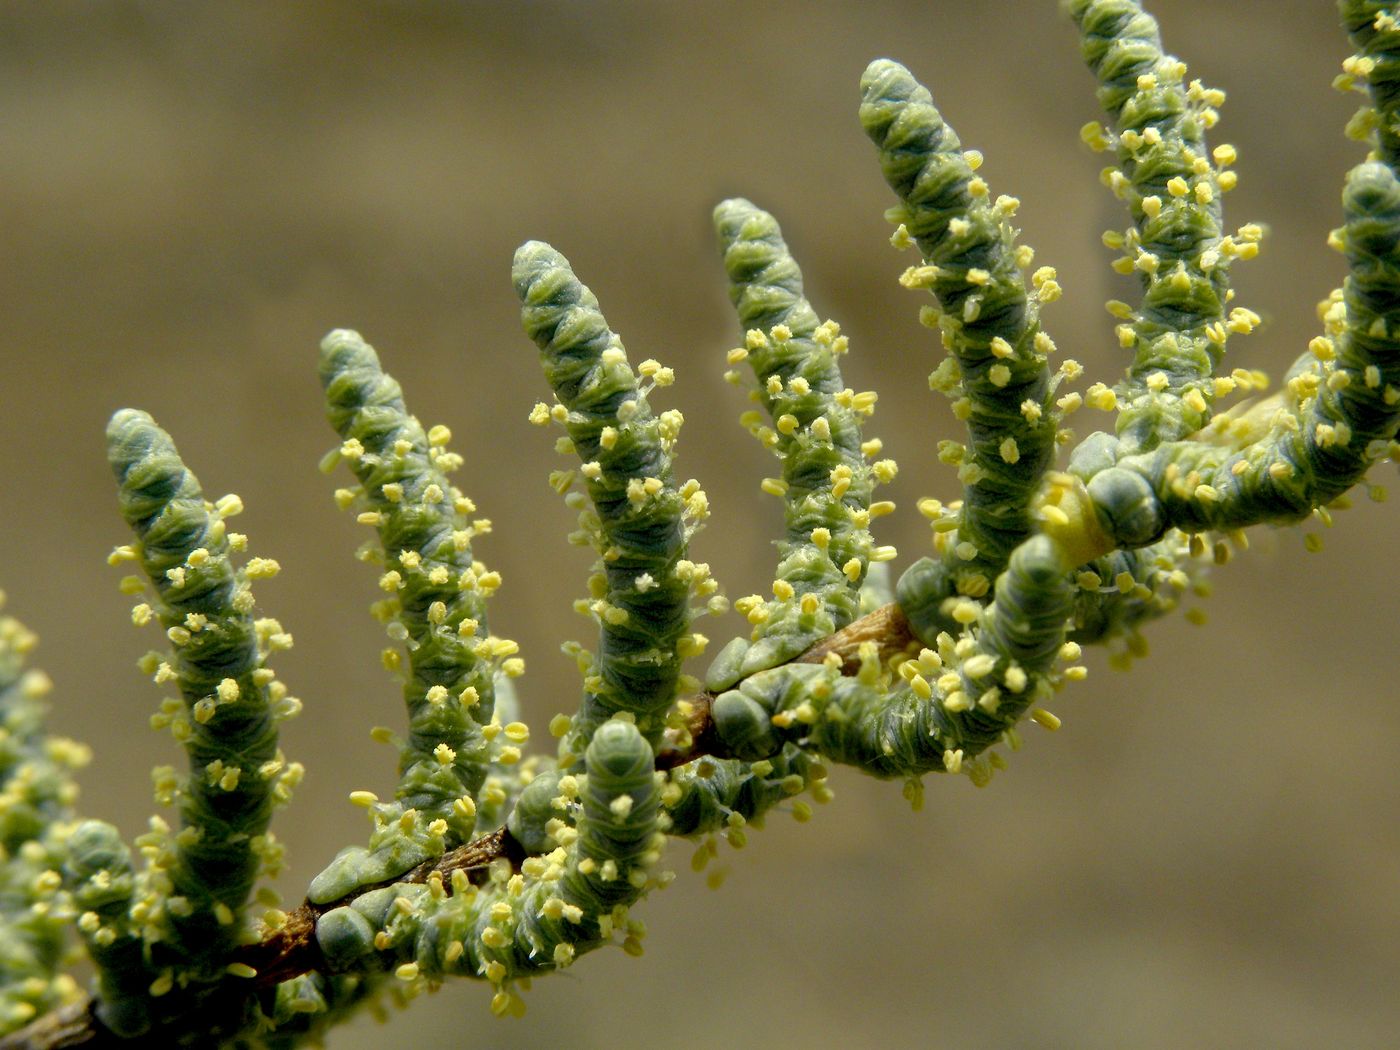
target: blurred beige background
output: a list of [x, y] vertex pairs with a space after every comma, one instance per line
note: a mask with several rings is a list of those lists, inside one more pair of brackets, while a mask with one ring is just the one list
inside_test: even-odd
[[[967, 145], [983, 149], [992, 190], [1021, 196], [1024, 239], [1060, 271], [1067, 296], [1046, 315], [1061, 348], [1110, 381], [1122, 367], [1101, 302], [1130, 290], [1109, 271], [1099, 232], [1124, 223], [1076, 132], [1098, 112], [1069, 22], [1044, 2], [541, 3], [13, 3], [0, 6], [0, 227], [3, 231], [0, 573], [12, 610], [43, 635], [40, 661], [57, 680], [55, 725], [98, 749], [84, 782], [86, 810], [137, 834], [151, 809], [147, 768], [176, 758], [170, 738], [144, 728], [160, 694], [133, 666], [157, 635], [133, 630], [104, 554], [124, 539], [101, 446], [104, 418], [123, 404], [148, 408], [174, 435], [211, 495], [238, 491], [254, 549], [285, 567], [257, 596], [298, 639], [277, 668], [307, 704], [284, 743], [310, 774], [278, 827], [292, 854], [281, 888], [294, 900], [332, 851], [368, 830], [345, 794], [392, 785], [391, 755], [367, 738], [372, 724], [402, 724], [396, 691], [378, 668], [373, 573], [350, 557], [363, 532], [336, 510], [315, 462], [332, 445], [314, 373], [316, 342], [329, 327], [356, 326], [377, 346], [425, 423], [447, 422], [468, 462], [458, 481], [498, 525], [477, 553], [505, 575], [493, 622], [526, 650], [525, 702], [536, 727], [575, 701], [577, 678], [558, 641], [589, 634], [568, 605], [581, 592], [588, 559], [562, 541], [573, 520], [544, 482], [558, 457], [525, 415], [546, 390], [516, 316], [507, 268], [519, 241], [544, 237], [568, 254], [633, 353], [675, 365], [680, 384], [655, 401], [687, 414], [680, 470], [705, 481], [716, 515], [694, 546], [735, 597], [766, 586], [778, 508], [756, 488], [771, 463], [735, 423], [742, 400], [720, 380], [724, 350], [737, 341], [707, 216], [723, 195], [746, 194], [776, 212], [805, 268], [810, 298], [853, 337], [848, 379], [883, 395], [873, 428], [900, 463], [899, 514], [880, 535], [911, 560], [927, 548], [914, 500], [955, 491], [933, 448], [953, 425], [923, 381], [936, 359], [880, 214], [892, 201], [855, 117], [857, 77], [873, 56], [899, 57], [926, 82]], [[837, 772], [837, 799], [804, 828], [777, 814], [712, 893], [674, 847], [677, 884], [639, 909], [652, 930], [641, 961], [610, 950], [534, 987], [523, 1021], [494, 1021], [485, 987], [460, 981], [380, 1029], [367, 1017], [331, 1036], [333, 1050], [411, 1041], [418, 1047], [971, 1047], [1390, 1046], [1400, 1025], [1400, 803], [1394, 543], [1400, 512], [1361, 501], [1308, 557], [1296, 532], [1256, 535], [1254, 552], [1221, 572], [1205, 630], [1174, 620], [1152, 629], [1153, 656], [1124, 676], [1094, 656], [1090, 680], [1060, 699], [1061, 733], [1027, 732], [1027, 747], [987, 791], [931, 778], [926, 812], [912, 815], [896, 786]], [[1341, 259], [1324, 248], [1344, 170], [1361, 156], [1340, 131], [1354, 104], [1328, 87], [1347, 49], [1328, 2], [1158, 0], [1169, 47], [1230, 96], [1219, 135], [1240, 148], [1241, 187], [1227, 200], [1229, 223], [1269, 222], [1263, 258], [1237, 270], [1240, 300], [1268, 318], [1262, 333], [1231, 343], [1232, 364], [1282, 370], [1315, 331], [1314, 303], [1341, 279]], [[734, 616], [703, 626], [718, 644], [740, 629]]]

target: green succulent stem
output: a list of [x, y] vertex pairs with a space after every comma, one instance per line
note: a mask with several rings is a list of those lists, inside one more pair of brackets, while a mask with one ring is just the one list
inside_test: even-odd
[[[678, 414], [652, 415], [643, 384], [630, 366], [620, 339], [608, 326], [591, 291], [578, 281], [564, 256], [542, 242], [529, 242], [517, 251], [512, 274], [524, 327], [539, 348], [542, 367], [555, 395], [568, 441], [583, 463], [580, 472], [592, 509], [580, 519], [600, 557], [585, 608], [600, 624], [597, 657], [587, 666], [583, 702], [562, 744], [564, 756], [582, 756], [596, 728], [617, 714], [628, 713], [647, 741], [659, 743], [676, 690], [688, 637], [691, 585], [697, 581], [697, 567], [686, 559], [689, 536], [707, 511], [697, 483], [675, 484], [671, 452], [680, 423]], [[652, 382], [666, 374], [654, 361], [642, 367]], [[538, 418], [547, 421], [548, 411], [541, 405]]]
[[1338, 6], [1343, 25], [1358, 53], [1345, 65], [1346, 80], [1354, 84], [1358, 79], [1369, 94], [1370, 104], [1359, 112], [1348, 130], [1360, 137], [1372, 138], [1377, 157], [1394, 170], [1400, 170], [1400, 25], [1397, 21], [1395, 3], [1378, 0], [1339, 0]]
[[1186, 65], [1163, 51], [1156, 21], [1134, 0], [1074, 0], [1069, 9], [1080, 31], [1082, 55], [1099, 82], [1098, 99], [1116, 126], [1110, 136], [1090, 126], [1086, 137], [1095, 148], [1116, 148], [1118, 167], [1105, 169], [1104, 180], [1126, 204], [1134, 227], [1125, 235], [1110, 233], [1105, 239], [1124, 253], [1115, 268], [1138, 275], [1143, 295], [1135, 311], [1120, 310], [1119, 343], [1134, 354], [1126, 378], [1117, 388], [1119, 436], [1130, 450], [1149, 450], [1160, 442], [1181, 439], [1206, 425], [1218, 385], [1212, 382], [1230, 332], [1247, 331], [1258, 318], [1243, 310], [1226, 317], [1230, 263], [1257, 250], [1257, 227], [1229, 237], [1222, 234], [1220, 197], [1234, 182], [1233, 172], [1222, 178], [1223, 164], [1234, 156], [1229, 146], [1211, 156], [1204, 134], [1214, 123], [1224, 94], [1186, 80]]
[[[668, 836], [692, 839], [696, 870], [776, 812], [806, 821], [834, 762], [904, 783], [917, 808], [927, 773], [963, 774], [982, 787], [1020, 744], [1022, 723], [1059, 727], [1046, 704], [1085, 674], [1081, 645], [1105, 644], [1117, 665], [1145, 653], [1144, 624], [1206, 589], [1205, 573], [1246, 544], [1245, 528], [1322, 517], [1383, 458], [1400, 459], [1400, 28], [1396, 3], [1339, 0], [1355, 48], [1336, 84], [1369, 96], [1348, 130], [1374, 149], [1347, 177], [1333, 246], [1345, 255], [1349, 275], [1319, 309], [1323, 325], [1272, 397], [1216, 412], [1218, 399], [1255, 384], [1254, 373], [1218, 374], [1229, 337], [1255, 328], [1258, 315], [1230, 304], [1230, 266], [1258, 252], [1259, 226], [1223, 232], [1220, 199], [1234, 184], [1234, 149], [1205, 143], [1225, 96], [1188, 78], [1139, 0], [1065, 0], [1110, 126], [1086, 126], [1085, 142], [1116, 157], [1102, 179], [1127, 206], [1131, 227], [1104, 236], [1142, 292], [1136, 305], [1109, 303], [1130, 362], [1122, 381], [1056, 397], [1080, 366], [1052, 367], [1040, 309], [1060, 296], [1056, 274], [1016, 241], [1014, 198], [992, 196], [980, 166], [905, 67], [881, 58], [862, 76], [860, 118], [896, 199], [894, 245], [921, 253], [900, 281], [936, 297], [920, 316], [949, 352], [928, 383], [951, 398], [969, 442], [940, 444], [939, 459], [958, 468], [961, 500], [920, 500], [935, 546], [889, 589], [890, 548], [875, 546], [869, 525], [895, 507], [873, 495], [896, 471], [863, 429], [876, 395], [847, 388], [839, 365], [848, 339], [815, 312], [776, 218], [742, 197], [722, 201], [713, 214], [731, 299], [745, 333], [725, 376], [756, 404], [740, 421], [780, 462], [761, 488], [784, 502], [772, 594], [735, 601], [748, 624], [711, 662], [704, 692], [682, 665], [707, 646], [692, 617], [728, 607], [689, 544], [710, 513], [704, 490], [674, 473], [681, 412], [652, 410], [648, 395], [675, 377], [653, 359], [635, 364], [565, 257], [538, 240], [516, 252], [511, 281], [555, 401], [536, 405], [530, 421], [562, 430], [555, 448], [580, 462], [549, 477], [580, 522], [570, 539], [598, 555], [578, 609], [599, 627], [597, 653], [568, 642], [584, 677], [578, 713], [551, 721], [558, 757], [527, 756], [516, 643], [489, 632], [486, 603], [502, 583], [473, 549], [492, 524], [449, 479], [464, 465], [445, 426], [423, 427], [373, 350], [355, 331], [335, 330], [322, 341], [318, 369], [338, 446], [322, 463], [355, 475], [335, 500], [375, 532], [359, 554], [380, 572], [374, 612], [395, 644], [380, 659], [402, 683], [409, 728], [398, 746], [395, 795], [350, 794], [374, 825], [367, 842], [342, 848], [287, 913], [256, 882], [281, 862], [268, 822], [302, 774], [278, 749], [278, 723], [299, 709], [268, 663], [292, 639], [275, 619], [254, 617], [253, 584], [279, 571], [228, 527], [239, 498], [208, 500], [170, 438], [145, 411], [119, 410], [106, 431], [121, 513], [136, 537], [111, 555], [142, 570], [122, 581], [136, 625], [158, 624], [165, 641], [139, 665], [171, 692], [151, 721], [184, 745], [189, 771], [155, 770], [156, 799], [178, 809], [178, 829], [158, 817], [130, 844], [110, 823], [76, 817], [73, 776], [87, 749], [46, 732], [48, 677], [26, 665], [36, 637], [0, 615], [0, 1050], [151, 1047], [296, 1050], [367, 1004], [405, 1002], [456, 975], [489, 983], [493, 1013], [520, 1014], [529, 982], [609, 944], [639, 955], [645, 930], [632, 909], [673, 877], [660, 867]], [[1062, 417], [1083, 402], [1117, 413], [1116, 431], [1089, 434], [1052, 470]], [[77, 939], [95, 970], [89, 996], [63, 968]]]
[[224, 515], [235, 508], [207, 503], [193, 473], [186, 468], [169, 436], [144, 412], [123, 409], [108, 426], [108, 456], [118, 482], [120, 511], [137, 536], [132, 552], [155, 591], [152, 600], [137, 607], [136, 620], [157, 619], [173, 648], [152, 670], [157, 681], [173, 683], [181, 699], [159, 718], [184, 744], [191, 772], [166, 788], [177, 801], [183, 830], [152, 845], [161, 877], [151, 884], [158, 896], [144, 905], [151, 917], [146, 935], [171, 956], [171, 971], [201, 981], [222, 980], [225, 961], [243, 935], [242, 913], [260, 869], [277, 857], [267, 831], [274, 804], [286, 795], [288, 767], [277, 748], [277, 720], [292, 713], [265, 662], [271, 649], [290, 642], [275, 621], [254, 620], [250, 581], [275, 572], [275, 564], [259, 558], [235, 567]]
[[1014, 725], [1028, 709], [1047, 700], [1054, 691], [1053, 663], [1062, 655], [1074, 594], [1066, 575], [1071, 563], [1049, 537], [1037, 536], [1018, 547], [997, 583], [994, 601], [984, 608], [967, 599], [956, 614], [970, 629], [959, 638], [941, 634], [936, 650], [927, 648], [898, 666], [899, 680], [891, 681], [883, 672], [872, 643], [856, 676], [843, 676], [839, 658], [819, 664], [794, 663], [755, 674], [714, 699], [712, 710], [717, 734], [734, 754], [752, 763], [795, 743], [837, 763], [852, 765], [879, 777], [917, 778], [930, 771], [967, 772], [977, 784], [985, 783], [1000, 760], [981, 756], [1001, 740], [1015, 745]]
[[876, 146], [884, 177], [901, 202], [891, 213], [919, 249], [925, 262], [905, 273], [904, 284], [928, 289], [939, 301], [933, 316], [951, 358], [929, 381], [954, 396], [957, 412], [966, 422], [970, 442], [965, 450], [951, 449], [946, 457], [958, 462], [964, 497], [956, 518], [956, 537], [946, 545], [942, 571], [925, 577], [925, 586], [938, 583], [934, 606], [950, 594], [987, 595], [1014, 548], [1035, 530], [1031, 501], [1053, 458], [1057, 416], [1047, 355], [1054, 345], [1039, 327], [1040, 304], [1058, 297], [1059, 287], [1048, 268], [1037, 271], [1028, 293], [1023, 270], [1030, 260], [1030, 250], [1016, 247], [1010, 219], [1018, 202], [1006, 197], [993, 199], [984, 179], [975, 172], [981, 155], [962, 149], [961, 141], [934, 106], [928, 91], [900, 64], [880, 59], [867, 68], [861, 80], [860, 122]]
[[486, 602], [500, 580], [474, 557], [471, 540], [491, 527], [486, 519], [472, 518], [476, 506], [449, 481], [448, 475], [461, 461], [446, 449], [447, 435], [438, 429], [429, 434], [406, 409], [398, 383], [382, 369], [376, 353], [357, 333], [338, 329], [321, 343], [320, 370], [329, 421], [343, 440], [339, 453], [360, 484], [341, 498], [376, 530], [383, 569], [380, 584], [388, 596], [374, 610], [408, 652], [403, 692], [409, 718], [409, 738], [400, 745], [399, 782], [395, 795], [401, 806], [446, 823], [445, 848], [469, 841], [477, 827], [476, 814], [493, 755], [482, 728], [491, 722], [495, 700], [493, 675], [511, 649], [488, 633]]
[[[868, 527], [872, 514], [872, 492], [878, 477], [893, 478], [894, 461], [868, 462], [881, 445], [862, 442], [862, 420], [874, 410], [873, 395], [857, 394], [844, 384], [838, 362], [848, 345], [834, 322], [821, 323], [803, 295], [802, 274], [789, 251], [775, 218], [744, 199], [731, 199], [716, 207], [714, 221], [730, 286], [730, 298], [747, 333], [743, 347], [729, 353], [731, 364], [747, 359], [757, 383], [755, 395], [764, 412], [748, 412], [740, 421], [782, 461], [781, 478], [765, 480], [764, 490], [780, 494], [784, 505], [784, 538], [780, 541], [774, 600], [746, 609], [755, 624], [751, 643], [737, 642], [711, 670], [707, 683], [710, 688], [724, 687], [744, 675], [784, 662], [850, 622], [860, 611], [860, 589], [872, 558], [885, 555], [874, 547]], [[893, 509], [893, 505], [876, 505], [877, 512]]]
[[599, 725], [584, 756], [588, 774], [559, 781], [556, 812], [578, 807], [576, 827], [556, 820], [558, 845], [547, 854], [527, 859], [516, 873], [507, 862], [494, 866], [488, 883], [478, 888], [460, 870], [449, 880], [431, 876], [426, 882], [401, 882], [360, 894], [349, 903], [322, 913], [316, 923], [316, 939], [331, 973], [385, 972], [409, 986], [455, 974], [485, 979], [498, 988], [492, 1009], [501, 1014], [524, 1008], [511, 986], [518, 979], [569, 966], [577, 956], [620, 938], [627, 948], [643, 931], [626, 913], [653, 883], [649, 871], [659, 857], [660, 794], [650, 745], [631, 722], [618, 718]]
[[106, 1027], [123, 1038], [143, 1035], [153, 1026], [155, 1012], [147, 990], [159, 975], [159, 968], [149, 959], [140, 925], [131, 920], [130, 913], [137, 896], [137, 877], [132, 867], [130, 851], [115, 827], [100, 821], [84, 821], [69, 836], [63, 874], [80, 914], [78, 927], [97, 972], [97, 1013]]

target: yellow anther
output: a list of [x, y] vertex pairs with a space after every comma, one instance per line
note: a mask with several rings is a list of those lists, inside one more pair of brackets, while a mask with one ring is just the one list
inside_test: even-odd
[[1107, 130], [1097, 121], [1092, 121], [1084, 125], [1080, 130], [1080, 139], [1095, 152], [1102, 152], [1112, 147], [1112, 141]]
[[1117, 407], [1117, 397], [1114, 391], [1102, 383], [1095, 383], [1086, 393], [1086, 400], [1092, 406], [1104, 411], [1114, 411]]

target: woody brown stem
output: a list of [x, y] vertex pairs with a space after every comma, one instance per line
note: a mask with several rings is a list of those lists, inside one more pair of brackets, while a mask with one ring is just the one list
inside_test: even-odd
[[326, 912], [349, 903], [360, 895], [387, 885], [402, 883], [425, 883], [434, 872], [441, 875], [444, 891], [450, 895], [454, 871], [465, 871], [472, 883], [486, 882], [489, 867], [496, 859], [505, 859], [517, 868], [527, 854], [504, 826], [446, 853], [441, 857], [422, 863], [405, 874], [383, 882], [361, 887], [347, 897], [323, 904], [305, 901], [275, 930], [258, 943], [247, 947], [236, 954], [235, 961], [246, 964], [257, 971], [255, 986], [269, 987], [312, 970], [325, 970], [325, 963], [314, 935], [317, 919]]

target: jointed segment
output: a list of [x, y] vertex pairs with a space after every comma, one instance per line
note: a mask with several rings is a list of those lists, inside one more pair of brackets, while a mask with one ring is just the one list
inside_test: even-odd
[[[343, 439], [338, 453], [356, 475], [360, 485], [336, 493], [341, 505], [358, 509], [359, 520], [376, 528], [381, 550], [368, 555], [384, 567], [379, 583], [388, 596], [374, 607], [393, 639], [403, 642], [408, 654], [403, 696], [409, 713], [409, 740], [400, 744], [398, 811], [415, 810], [425, 826], [438, 819], [446, 822], [442, 841], [446, 849], [470, 840], [476, 828], [478, 803], [494, 753], [482, 729], [491, 723], [494, 705], [493, 674], [523, 671], [514, 643], [488, 633], [485, 603], [501, 579], [473, 557], [471, 539], [491, 529], [488, 519], [472, 518], [476, 505], [450, 483], [447, 476], [462, 460], [444, 447], [450, 436], [443, 426], [428, 432], [405, 408], [399, 385], [382, 370], [374, 350], [354, 332], [338, 329], [323, 340], [319, 368], [330, 422]], [[385, 658], [392, 669], [402, 665], [398, 652], [389, 651]]]
[[[669, 821], [667, 833], [681, 837], [696, 837], [721, 832], [735, 847], [744, 845], [744, 828], [751, 824], [758, 826], [771, 809], [808, 790], [817, 801], [829, 801], [832, 792], [825, 786], [826, 770], [815, 755], [794, 743], [759, 749], [764, 753], [754, 760], [704, 757], [672, 771], [661, 796]], [[754, 733], [767, 734], [766, 721], [749, 727]], [[794, 813], [806, 814], [805, 803], [794, 803]], [[741, 745], [732, 748], [735, 754], [746, 753]]]
[[1119, 343], [1135, 355], [1125, 381], [1110, 395], [1118, 407], [1118, 431], [1128, 449], [1146, 451], [1160, 442], [1180, 439], [1206, 425], [1214, 396], [1234, 387], [1231, 380], [1212, 381], [1229, 333], [1247, 333], [1259, 319], [1248, 310], [1236, 309], [1227, 317], [1229, 263], [1257, 254], [1260, 228], [1249, 225], [1233, 236], [1222, 236], [1220, 195], [1235, 185], [1235, 173], [1224, 170], [1236, 155], [1229, 145], [1208, 153], [1204, 133], [1216, 122], [1224, 93], [1185, 79], [1186, 64], [1163, 53], [1156, 21], [1134, 0], [1076, 0], [1069, 8], [1080, 30], [1083, 56], [1100, 82], [1098, 99], [1116, 125], [1111, 133], [1093, 123], [1085, 128], [1085, 139], [1096, 149], [1116, 148], [1120, 167], [1105, 169], [1104, 180], [1127, 204], [1134, 226], [1124, 234], [1109, 232], [1104, 243], [1123, 252], [1114, 269], [1139, 275], [1144, 295], [1136, 311], [1116, 303]]
[[195, 476], [185, 467], [168, 435], [144, 412], [123, 409], [108, 426], [108, 457], [118, 480], [120, 510], [138, 538], [133, 547], [118, 549], [116, 559], [137, 559], [156, 594], [132, 612], [137, 624], [155, 618], [173, 647], [164, 660], [153, 654], [145, 665], [158, 683], [173, 682], [181, 698], [167, 703], [154, 723], [168, 725], [189, 754], [190, 774], [181, 778], [171, 770], [157, 770], [157, 796], [177, 801], [183, 829], [169, 837], [158, 827], [146, 843], [151, 866], [145, 874], [146, 895], [132, 911], [171, 966], [160, 983], [168, 991], [174, 978], [210, 981], [222, 978], [227, 957], [243, 935], [243, 909], [260, 869], [278, 867], [280, 849], [266, 831], [274, 804], [283, 801], [301, 773], [299, 765], [288, 766], [277, 747], [277, 721], [299, 709], [266, 665], [268, 653], [291, 643], [275, 620], [254, 620], [250, 581], [275, 574], [277, 563], [256, 557], [236, 568], [229, 554], [244, 547], [245, 538], [226, 532], [225, 517], [242, 508], [236, 497], [227, 497], [216, 506], [206, 502]]
[[730, 284], [730, 295], [747, 334], [744, 346], [729, 353], [730, 364], [748, 360], [758, 384], [750, 396], [762, 406], [772, 426], [755, 410], [740, 419], [782, 462], [781, 478], [764, 480], [764, 490], [780, 494], [785, 506], [785, 535], [780, 543], [773, 602], [744, 598], [741, 609], [754, 625], [752, 644], [737, 638], [716, 662], [706, 683], [711, 689], [726, 687], [741, 677], [793, 658], [818, 640], [845, 626], [859, 613], [860, 589], [870, 562], [894, 556], [893, 548], [874, 548], [868, 527], [871, 518], [893, 510], [893, 503], [870, 501], [874, 484], [894, 478], [893, 460], [867, 461], [881, 450], [879, 441], [862, 441], [861, 421], [874, 410], [874, 394], [856, 394], [843, 383], [837, 360], [848, 346], [834, 322], [821, 323], [803, 295], [802, 277], [772, 216], [743, 199], [721, 202], [713, 215]]
[[[583, 465], [579, 471], [593, 509], [580, 518], [589, 540], [600, 554], [599, 571], [591, 578], [588, 610], [600, 624], [599, 650], [591, 663], [585, 662], [585, 696], [561, 745], [561, 768], [582, 756], [595, 729], [617, 713], [631, 714], [644, 738], [656, 745], [675, 695], [683, 658], [704, 648], [701, 637], [688, 634], [692, 585], [700, 595], [714, 592], [707, 568], [685, 559], [690, 535], [708, 513], [706, 498], [695, 481], [676, 487], [670, 454], [682, 421], [678, 411], [652, 415], [644, 386], [629, 365], [620, 338], [609, 329], [593, 294], [577, 280], [564, 257], [546, 244], [531, 241], [517, 251], [512, 274], [526, 330], [540, 349], [541, 363], [559, 402], [552, 408], [538, 404], [532, 420], [561, 422]], [[671, 371], [649, 361], [640, 366], [647, 383], [669, 383]], [[561, 490], [573, 485], [572, 473], [557, 480]]]
[[382, 975], [345, 974], [326, 975], [313, 971], [278, 984], [270, 1012], [262, 1023], [262, 1027], [275, 1026], [263, 1039], [265, 1050], [292, 1050], [324, 1041], [324, 1033], [334, 1025], [343, 1021], [363, 1004], [371, 1001], [387, 982]]
[[959, 139], [934, 107], [928, 92], [899, 64], [884, 59], [871, 64], [862, 78], [861, 123], [878, 148], [884, 177], [903, 203], [891, 213], [903, 225], [899, 237], [913, 238], [925, 260], [902, 278], [907, 286], [928, 288], [939, 301], [929, 320], [939, 328], [950, 357], [930, 378], [930, 384], [954, 397], [955, 414], [968, 423], [969, 447], [947, 445], [939, 456], [957, 464], [964, 488], [962, 504], [948, 524], [956, 529], [937, 565], [915, 566], [918, 587], [900, 586], [900, 600], [925, 638], [948, 626], [938, 612], [945, 598], [958, 594], [979, 599], [989, 595], [1012, 550], [1036, 529], [1030, 501], [1053, 456], [1058, 416], [1047, 358], [1054, 345], [1039, 326], [1039, 306], [1060, 296], [1053, 269], [1037, 269], [1028, 294], [1023, 273], [1034, 255], [1027, 246], [1016, 247], [1010, 221], [1018, 202], [1006, 196], [992, 200], [986, 183], [976, 172], [981, 154], [962, 151]]
[[1174, 532], [1157, 544], [1134, 550], [1112, 552], [1081, 567], [1074, 575], [1076, 587], [1069, 639], [1084, 645], [1105, 643], [1122, 639], [1125, 648], [1112, 659], [1121, 666], [1133, 656], [1146, 655], [1146, 642], [1139, 627], [1176, 609], [1186, 591], [1201, 589], [1202, 567], [1190, 561], [1188, 545], [1181, 533]]

